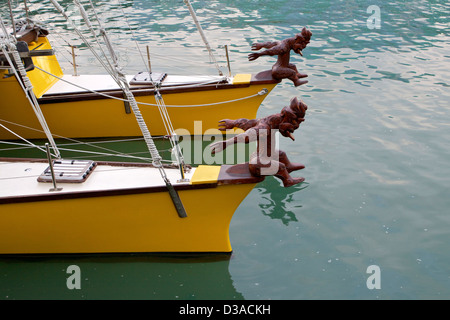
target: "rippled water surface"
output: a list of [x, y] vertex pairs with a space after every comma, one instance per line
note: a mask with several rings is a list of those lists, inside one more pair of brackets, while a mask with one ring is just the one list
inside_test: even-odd
[[[306, 177], [303, 184], [283, 189], [278, 179], [269, 177], [252, 191], [237, 210], [229, 229], [234, 252], [229, 259], [128, 257], [37, 259], [0, 259], [0, 299], [73, 299], [431, 299], [450, 299], [450, 220], [449, 209], [450, 171], [449, 167], [450, 123], [450, 7], [447, 1], [299, 1], [295, 0], [249, 1], [191, 1], [210, 43], [216, 51], [222, 69], [226, 72], [223, 46], [228, 44], [232, 72], [259, 72], [270, 68], [276, 58], [266, 56], [250, 63], [247, 58], [252, 42], [280, 40], [291, 36], [306, 26], [313, 32], [311, 42], [303, 52], [304, 57], [292, 56], [291, 61], [308, 75], [309, 84], [295, 88], [290, 81], [282, 81], [263, 102], [258, 115], [262, 117], [279, 111], [296, 95], [309, 106], [305, 121], [296, 133], [296, 141], [280, 139], [280, 147], [291, 159], [305, 164], [305, 169], [292, 175]], [[139, 43], [143, 51], [150, 45], [153, 69], [182, 73], [215, 73], [196, 28], [183, 1], [93, 1], [119, 50], [119, 57], [128, 73], [143, 69], [134, 41]], [[72, 72], [67, 44], [79, 44], [47, 1], [30, 1], [31, 14], [54, 30], [54, 42], [66, 73]], [[68, 290], [66, 286], [66, 268], [73, 263], [83, 271], [82, 290]], [[83, 46], [79, 50], [79, 71], [84, 73], [100, 71]], [[381, 288], [370, 290], [366, 284], [371, 264], [380, 267]], [[367, 12], [368, 5], [377, 5], [380, 15], [380, 29], [370, 29], [372, 11]], [[6, 1], [1, 0], [2, 19], [8, 20]], [[69, 7], [72, 1], [60, 1], [63, 6]], [[23, 15], [23, 11], [15, 9], [16, 16]]]

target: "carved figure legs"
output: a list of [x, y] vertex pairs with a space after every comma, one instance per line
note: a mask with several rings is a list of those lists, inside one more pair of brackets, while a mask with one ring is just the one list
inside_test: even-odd
[[290, 172], [302, 169], [305, 167], [303, 164], [290, 162], [285, 152], [279, 150], [279, 156], [278, 160], [266, 158], [265, 161], [261, 161], [261, 157], [256, 157], [250, 160], [249, 165], [249, 169], [252, 175], [256, 176], [269, 175], [273, 175], [277, 177], [282, 180], [284, 187], [289, 187], [304, 181], [304, 178], [294, 178], [290, 176]]
[[279, 161], [285, 165], [286, 167], [286, 169], [289, 173], [294, 171], [303, 169], [306, 167], [302, 164], [298, 163], [292, 163], [288, 158], [285, 152], [283, 151], [279, 151]]
[[275, 176], [281, 179], [283, 183], [284, 187], [288, 187], [303, 182], [305, 179], [303, 177], [295, 178], [291, 177], [288, 172], [288, 171], [283, 163], [280, 163], [280, 169], [276, 175], [275, 173]]
[[288, 67], [273, 66], [272, 70], [272, 74], [274, 78], [279, 79], [287, 78], [291, 80], [294, 84], [296, 87], [306, 83], [309, 81], [307, 80], [300, 80], [300, 78], [304, 78], [308, 76], [307, 74], [300, 73], [294, 64], [289, 63]]
[[303, 78], [308, 76], [309, 75], [300, 73], [295, 65], [291, 63], [289, 63], [288, 67], [296, 72], [296, 73], [298, 77], [299, 78]]

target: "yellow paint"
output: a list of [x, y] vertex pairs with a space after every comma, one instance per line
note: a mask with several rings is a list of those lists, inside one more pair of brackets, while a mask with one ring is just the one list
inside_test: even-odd
[[241, 202], [256, 184], [239, 184], [237, 185], [225, 185], [212, 188], [178, 191], [187, 213], [187, 218], [179, 218], [167, 192], [60, 200], [0, 205], [0, 254], [63, 253], [163, 252], [232, 252], [229, 236], [229, 226], [232, 216]]
[[[259, 106], [267, 95], [258, 96], [230, 103], [216, 104], [206, 106], [176, 107], [170, 105], [210, 104], [220, 101], [228, 101], [254, 95], [266, 87], [270, 92], [276, 84], [265, 84], [231, 89], [199, 91], [169, 94], [163, 94], [174, 129], [185, 133], [200, 135], [209, 130], [218, 128], [218, 121], [222, 119], [256, 118]], [[94, 100], [47, 104], [40, 105], [51, 132], [55, 135], [74, 138], [101, 137], [142, 136], [133, 113], [126, 114], [123, 102], [112, 99]], [[6, 120], [26, 126], [41, 130], [40, 126], [25, 96], [15, 78], [0, 79], [0, 94], [2, 98], [2, 108], [0, 108], [0, 119]], [[152, 135], [156, 136], [167, 134], [157, 106], [138, 105]], [[45, 138], [45, 135], [41, 132], [17, 126], [10, 126], [13, 130], [23, 137], [28, 139]], [[138, 102], [157, 104], [153, 95], [136, 97]], [[12, 135], [4, 130], [0, 130], [0, 139], [15, 139]]]
[[192, 185], [204, 183], [217, 183], [217, 182], [221, 167], [219, 166], [211, 166], [201, 165], [199, 166], [198, 166], [191, 179], [191, 183]]
[[238, 74], [233, 77], [233, 84], [249, 84], [252, 76], [250, 75], [252, 74]]
[[[24, 138], [28, 137], [31, 138], [44, 138], [45, 136], [28, 99], [14, 76], [7, 78], [2, 78], [6, 74], [6, 70], [0, 70], [0, 93], [1, 99], [0, 118], [0, 122]], [[33, 86], [33, 91], [38, 98], [40, 97], [59, 80], [35, 68], [33, 71], [26, 72]], [[37, 66], [60, 77], [64, 74], [63, 73], [55, 56], [33, 57], [33, 63]], [[34, 42], [29, 45], [30, 50], [37, 48], [36, 50], [51, 49], [51, 46], [46, 37], [39, 37], [37, 42]], [[0, 129], [0, 139], [16, 139], [18, 138], [5, 130]], [[36, 130], [27, 129], [24, 127], [30, 127]], [[21, 127], [13, 124], [21, 125]]]
[[[35, 68], [35, 69], [27, 73], [28, 76], [33, 86], [33, 90], [37, 98], [39, 98], [50, 88], [58, 81], [58, 79], [39, 70]], [[55, 75], [62, 78], [63, 73], [55, 55], [52, 56], [33, 57], [33, 61], [34, 65]], [[37, 42], [32, 43], [29, 47], [30, 51], [39, 46], [41, 46], [35, 50], [41, 50], [52, 49], [51, 45], [46, 37], [39, 37]]]

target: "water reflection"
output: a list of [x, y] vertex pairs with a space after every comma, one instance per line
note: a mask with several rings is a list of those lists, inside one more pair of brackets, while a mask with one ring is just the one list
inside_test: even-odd
[[273, 219], [279, 219], [286, 227], [289, 223], [298, 221], [296, 215], [302, 206], [294, 197], [296, 193], [308, 187], [308, 184], [304, 182], [298, 185], [288, 188], [284, 188], [281, 181], [271, 176], [265, 178], [265, 180], [259, 184], [256, 189], [260, 195], [259, 207], [261, 208], [263, 214]]
[[[0, 300], [25, 299], [56, 299], [60, 300], [77, 299], [119, 299], [172, 300], [178, 299], [185, 300], [208, 299], [243, 299], [243, 295], [234, 288], [229, 271], [229, 265], [230, 255], [170, 256], [136, 255], [122, 255], [82, 256], [60, 257], [0, 257]], [[80, 289], [68, 289], [66, 282], [73, 273], [67, 272], [67, 268], [72, 265], [80, 267]]]

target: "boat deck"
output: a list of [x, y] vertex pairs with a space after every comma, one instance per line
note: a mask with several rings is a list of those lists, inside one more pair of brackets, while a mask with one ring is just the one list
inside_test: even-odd
[[[50, 182], [37, 182], [40, 175], [49, 167], [47, 162], [12, 162], [0, 161], [0, 199], [50, 195], [58, 195], [74, 193], [99, 192], [105, 192], [119, 190], [133, 190], [143, 188], [152, 189], [165, 188], [165, 184], [158, 169], [148, 165], [132, 166], [128, 164], [114, 165], [98, 164], [87, 179], [83, 182], [79, 183], [57, 183], [57, 187], [62, 188], [62, 191], [49, 191], [54, 185]], [[165, 172], [174, 187], [189, 186], [191, 182], [177, 182], [180, 178], [180, 173], [178, 169], [165, 168]], [[194, 174], [197, 168], [193, 168], [184, 176], [190, 180]]]
[[[114, 79], [108, 75], [80, 75], [76, 76], [72, 75], [64, 75], [61, 79], [54, 84], [42, 97], [64, 94], [94, 92], [100, 92], [120, 90], [120, 88]], [[172, 75], [167, 75], [161, 83], [161, 88], [169, 87], [192, 86], [219, 83], [230, 82], [225, 77], [219, 76], [194, 76]], [[153, 86], [151, 82], [147, 80], [140, 79], [137, 75], [127, 75], [126, 79], [129, 84], [131, 89], [152, 88]]]

